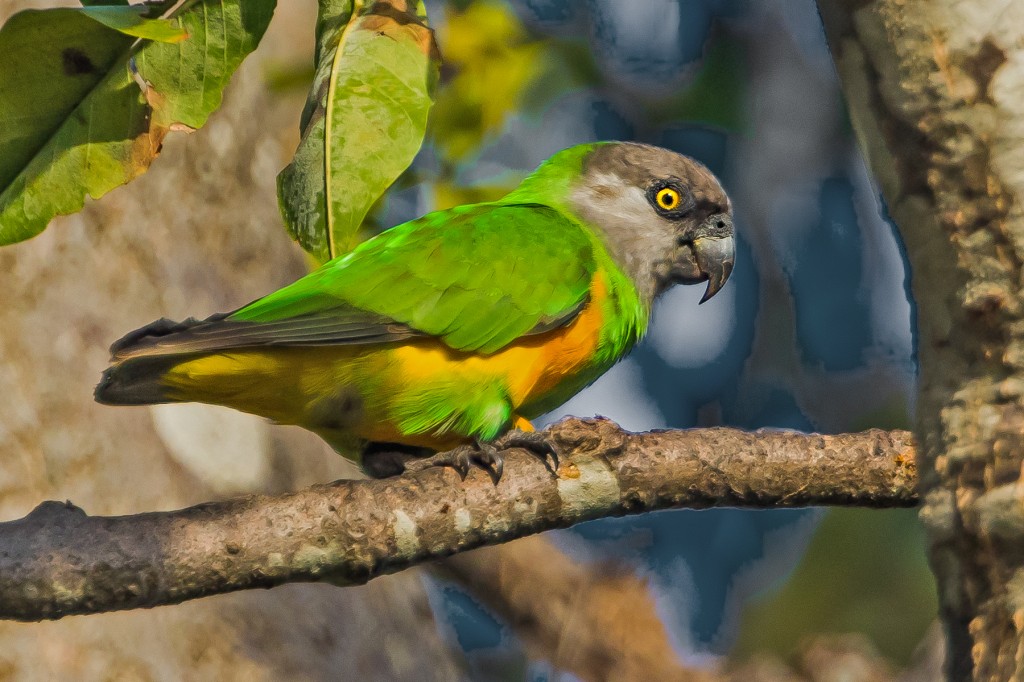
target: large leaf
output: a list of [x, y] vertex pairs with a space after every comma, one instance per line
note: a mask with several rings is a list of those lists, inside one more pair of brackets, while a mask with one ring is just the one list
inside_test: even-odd
[[138, 39], [134, 36], [174, 28], [164, 22], [152, 25], [134, 10], [138, 23], [116, 6], [22, 12], [12, 17], [0, 31], [0, 52], [6, 60], [0, 74], [0, 235], [0, 244], [26, 239], [42, 231], [54, 216], [80, 210], [87, 196], [97, 198], [143, 173], [158, 153], [168, 130], [199, 128], [220, 104], [223, 90], [235, 69], [260, 41], [273, 13], [276, 0], [193, 0], [184, 3], [173, 15], [175, 24], [189, 37], [175, 44]]
[[186, 37], [185, 32], [167, 20], [143, 18], [144, 7], [107, 7], [71, 8], [21, 12], [15, 15], [0, 29], [0, 54], [5, 55], [5, 64], [0, 73], [0, 130], [0, 187], [5, 187], [10, 182], [117, 60], [134, 42], [138, 33], [169, 37], [175, 42]]
[[372, 3], [354, 0], [320, 0], [316, 76], [302, 121], [302, 139], [292, 163], [278, 176], [281, 210], [293, 235], [306, 250], [322, 262], [349, 250], [359, 241], [359, 228], [371, 207], [398, 176], [408, 167], [422, 144], [437, 71], [437, 52], [420, 1], [384, 0]]

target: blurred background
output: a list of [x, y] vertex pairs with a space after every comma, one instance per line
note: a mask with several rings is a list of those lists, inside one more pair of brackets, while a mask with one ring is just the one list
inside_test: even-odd
[[[717, 298], [698, 308], [699, 287], [677, 287], [659, 301], [650, 335], [630, 357], [543, 422], [567, 415], [606, 415], [630, 430], [718, 425], [830, 432], [909, 427], [915, 373], [912, 303], [901, 245], [853, 138], [816, 7], [811, 0], [647, 0], [630, 4], [611, 0], [427, 1], [445, 63], [428, 145], [378, 218], [386, 226], [433, 209], [502, 194], [545, 157], [571, 144], [602, 139], [636, 140], [666, 147], [697, 158], [718, 175], [733, 199], [741, 245], [733, 278]], [[741, 658], [768, 651], [785, 656], [812, 633], [860, 633], [897, 665], [905, 664], [935, 616], [935, 593], [914, 511], [713, 510], [668, 512], [588, 523], [554, 535], [556, 544], [580, 561], [621, 563], [647, 579], [677, 649], [693, 662], [729, 654]], [[513, 635], [455, 585], [434, 583], [432, 604], [459, 644], [480, 659], [516, 657]], [[542, 663], [530, 666], [530, 680], [557, 679]]]
[[[700, 287], [678, 287], [659, 301], [650, 335], [627, 359], [557, 412], [545, 417], [604, 415], [633, 430], [717, 425], [833, 432], [909, 426], [915, 377], [913, 308], [901, 246], [855, 144], [816, 9], [812, 0], [426, 0], [444, 62], [427, 142], [413, 165], [372, 213], [372, 227], [379, 230], [435, 209], [502, 195], [547, 156], [572, 144], [600, 139], [640, 140], [692, 155], [716, 172], [733, 199], [740, 245], [734, 276], [719, 295], [699, 308]], [[197, 134], [173, 136], [150, 173], [23, 244], [0, 249], [0, 286], [13, 294], [0, 313], [0, 511], [5, 519], [21, 517], [43, 498], [71, 499], [93, 513], [124, 513], [177, 507], [238, 492], [283, 490], [354, 473], [311, 435], [205, 405], [118, 411], [91, 403], [91, 388], [106, 362], [106, 346], [125, 331], [161, 316], [180, 318], [233, 308], [299, 276], [307, 265], [277, 216], [274, 180], [298, 142], [298, 117], [310, 82], [316, 2], [281, 2], [263, 45], [241, 68], [221, 111]], [[821, 510], [669, 512], [589, 523], [548, 536], [565, 554], [597, 571], [628, 572], [645, 581], [677, 655], [694, 664], [792, 654], [808, 640], [823, 633], [853, 633], [897, 668], [905, 666], [936, 616], [935, 591], [915, 511]], [[0, 623], [0, 678], [213, 678], [328, 679], [345, 672], [366, 679], [574, 680], [530, 656], [511, 628], [463, 588], [434, 574], [411, 571], [356, 588], [304, 585], [212, 598], [180, 606], [33, 625]], [[20, 8], [69, 3], [0, 0], [0, 21]]]

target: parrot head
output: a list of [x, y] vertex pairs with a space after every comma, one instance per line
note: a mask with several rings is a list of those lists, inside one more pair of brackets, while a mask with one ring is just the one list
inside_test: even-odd
[[617, 262], [649, 302], [671, 285], [708, 282], [701, 304], [721, 289], [733, 269], [735, 249], [730, 200], [718, 181], [708, 169], [689, 157], [661, 148], [634, 143], [613, 142], [596, 145], [583, 161], [582, 173], [569, 193], [569, 209], [596, 229]]

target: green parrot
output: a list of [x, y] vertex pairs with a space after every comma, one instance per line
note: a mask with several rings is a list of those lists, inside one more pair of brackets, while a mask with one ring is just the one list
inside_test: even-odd
[[293, 283], [230, 313], [178, 323], [163, 319], [126, 335], [111, 347], [112, 360], [94, 394], [101, 404], [128, 405], [197, 401], [222, 405], [313, 430], [341, 453], [359, 460], [370, 475], [383, 476], [440, 465], [453, 466], [464, 476], [471, 463], [487, 469], [497, 482], [502, 472], [501, 448], [524, 447], [544, 458], [558, 456], [528, 421], [551, 410], [587, 386], [625, 355], [646, 331], [655, 298], [673, 284], [708, 282], [702, 303], [724, 286], [735, 261], [730, 199], [710, 171], [686, 156], [652, 146], [618, 141], [577, 145], [556, 153], [503, 199], [438, 211], [386, 230]]

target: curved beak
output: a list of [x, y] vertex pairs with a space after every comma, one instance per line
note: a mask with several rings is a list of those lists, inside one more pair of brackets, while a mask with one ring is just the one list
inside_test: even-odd
[[693, 241], [693, 250], [695, 259], [700, 271], [707, 279], [707, 288], [700, 302], [702, 304], [711, 298], [722, 288], [732, 272], [735, 260], [735, 245], [734, 238], [730, 235], [718, 237], [702, 237]]

